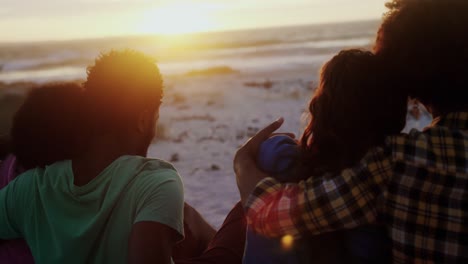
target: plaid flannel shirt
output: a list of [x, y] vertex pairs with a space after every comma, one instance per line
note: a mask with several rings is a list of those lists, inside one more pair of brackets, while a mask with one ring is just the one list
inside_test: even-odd
[[341, 229], [348, 229], [380, 221], [384, 223], [393, 242], [393, 263], [468, 263], [468, 111], [449, 114], [434, 121], [430, 127], [421, 132], [414, 130], [409, 133], [389, 137], [383, 147], [372, 149], [355, 167], [344, 170], [337, 175], [325, 175], [321, 177], [312, 177], [297, 184], [283, 184], [272, 178], [266, 178], [259, 183], [247, 202], [246, 211], [249, 225], [255, 232], [272, 237], [291, 235], [297, 237], [307, 234], [318, 234]]

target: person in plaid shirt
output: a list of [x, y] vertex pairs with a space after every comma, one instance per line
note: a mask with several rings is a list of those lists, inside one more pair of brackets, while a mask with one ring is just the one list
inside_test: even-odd
[[390, 9], [381, 25], [374, 50], [386, 62], [389, 72], [401, 81], [401, 86], [410, 96], [419, 100], [430, 110], [434, 118], [433, 124], [421, 132], [414, 130], [409, 133], [388, 137], [384, 145], [370, 150], [359, 163], [338, 173], [309, 178], [296, 184], [283, 184], [263, 173], [257, 168], [255, 159], [259, 145], [281, 126], [283, 120], [279, 119], [261, 131], [238, 150], [234, 162], [238, 185], [250, 227], [256, 232], [271, 237], [313, 235], [371, 224], [378, 220], [383, 221], [393, 242], [393, 263], [468, 263], [468, 32], [468, 1], [456, 0], [400, 0], [386, 4]]

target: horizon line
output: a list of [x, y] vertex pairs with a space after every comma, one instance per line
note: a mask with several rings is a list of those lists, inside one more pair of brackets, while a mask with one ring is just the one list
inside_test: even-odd
[[267, 26], [253, 27], [237, 28], [222, 30], [211, 30], [178, 34], [170, 35], [172, 34], [144, 33], [111, 35], [99, 37], [89, 37], [62, 39], [36, 40], [3, 41], [0, 42], [0, 45], [17, 45], [38, 44], [45, 43], [49, 44], [85, 41], [92, 41], [108, 39], [138, 38], [151, 37], [177, 37], [195, 35], [209, 34], [224, 33], [246, 31], [264, 30], [281, 28], [302, 27], [309, 26], [332, 25], [352, 23], [373, 22], [379, 21], [379, 18], [369, 19], [356, 20], [340, 21], [328, 22], [310, 23], [286, 24], [287, 25]]

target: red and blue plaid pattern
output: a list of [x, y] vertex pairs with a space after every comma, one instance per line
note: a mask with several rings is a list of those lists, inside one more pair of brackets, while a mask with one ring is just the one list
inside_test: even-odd
[[297, 184], [283, 184], [272, 178], [267, 178], [260, 182], [249, 199], [246, 208], [249, 224], [254, 231], [273, 237], [288, 235], [299, 236], [329, 232], [335, 230], [352, 228], [381, 221], [387, 225], [389, 234], [393, 241], [393, 263], [468, 263], [468, 111], [449, 114], [434, 121], [432, 125], [423, 132], [414, 130], [409, 133], [388, 138], [384, 147], [371, 150], [355, 168], [346, 169], [337, 175], [328, 174], [321, 177], [312, 177]]

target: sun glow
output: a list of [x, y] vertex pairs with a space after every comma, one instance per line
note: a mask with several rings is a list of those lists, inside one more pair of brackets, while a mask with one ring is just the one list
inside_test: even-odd
[[179, 3], [176, 3], [160, 7], [154, 8], [145, 12], [137, 30], [141, 33], [150, 33], [170, 35], [175, 35], [213, 30], [215, 26], [214, 20], [212, 17], [212, 12], [220, 7], [212, 4]]

